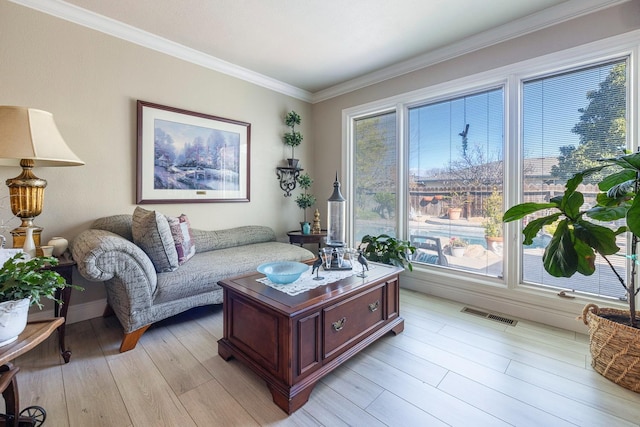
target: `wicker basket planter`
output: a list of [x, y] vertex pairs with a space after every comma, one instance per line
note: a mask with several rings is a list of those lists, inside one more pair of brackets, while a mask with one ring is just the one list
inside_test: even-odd
[[[590, 350], [592, 358], [592, 366], [595, 370], [606, 378], [621, 386], [636, 392], [640, 392], [640, 330], [606, 319], [601, 315], [619, 315], [629, 319], [629, 312], [610, 308], [600, 308], [594, 304], [589, 304], [583, 308], [582, 321], [589, 327], [590, 343]], [[636, 312], [639, 317], [640, 312]]]

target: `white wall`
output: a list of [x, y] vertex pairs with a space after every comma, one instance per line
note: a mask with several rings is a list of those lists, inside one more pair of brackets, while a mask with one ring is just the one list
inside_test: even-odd
[[[311, 120], [310, 104], [269, 90], [6, 1], [0, 0], [0, 105], [19, 105], [42, 109], [52, 113], [67, 144], [87, 165], [79, 167], [34, 169], [35, 174], [48, 181], [43, 212], [34, 222], [44, 228], [43, 241], [58, 235], [71, 239], [97, 218], [107, 215], [133, 212], [135, 205], [136, 169], [136, 99], [251, 123], [250, 203], [211, 203], [144, 205], [167, 214], [187, 214], [195, 228], [217, 229], [250, 224], [273, 226], [282, 241], [286, 239], [285, 231], [298, 228], [302, 213], [291, 198], [284, 198], [276, 179], [275, 168], [290, 155], [290, 148], [282, 144], [282, 135], [287, 129], [283, 123], [284, 114], [293, 109], [303, 116], [301, 131], [306, 138], [296, 152], [305, 169], [313, 175]], [[70, 314], [73, 321], [74, 305], [103, 299], [103, 286], [78, 280], [87, 289], [82, 293], [74, 291]], [[19, 168], [1, 167], [0, 174], [1, 181], [19, 175]], [[0, 219], [9, 219], [10, 212], [0, 209]], [[5, 186], [0, 196], [9, 194]]]

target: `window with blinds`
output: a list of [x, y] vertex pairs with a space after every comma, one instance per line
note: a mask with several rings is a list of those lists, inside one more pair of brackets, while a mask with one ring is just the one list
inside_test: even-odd
[[[563, 194], [565, 182], [575, 173], [597, 164], [598, 159], [620, 156], [627, 145], [627, 60], [623, 59], [573, 71], [525, 81], [522, 86], [521, 135], [523, 159], [521, 171], [523, 201], [544, 202], [555, 196]], [[537, 237], [533, 245], [524, 247], [522, 257], [522, 279], [527, 283], [622, 299], [626, 298], [624, 290], [603, 259], [598, 259], [596, 271], [592, 276], [574, 275], [571, 279], [551, 277], [544, 269], [542, 263], [542, 255], [553, 231], [553, 225], [545, 228]], [[595, 196], [598, 191], [597, 184], [602, 176], [596, 174], [588, 178], [579, 189], [585, 196], [585, 209], [595, 204]], [[610, 257], [622, 273], [626, 264], [626, 237], [622, 235], [617, 245], [623, 249], [617, 257]], [[606, 225], [616, 228], [621, 224], [611, 223]]]
[[353, 181], [352, 187], [354, 196], [353, 207], [355, 241], [360, 242], [363, 235], [378, 235], [384, 233], [396, 238], [397, 223], [396, 218], [397, 205], [398, 171], [396, 124], [396, 111], [355, 119], [354, 124], [354, 139], [355, 143]]
[[408, 178], [410, 210], [408, 220], [409, 238], [419, 250], [413, 258], [416, 262], [463, 270], [478, 274], [500, 277], [503, 271], [503, 225], [501, 219], [504, 211], [503, 190], [504, 171], [503, 156], [504, 134], [504, 89], [500, 87], [415, 107], [409, 108], [409, 174]]

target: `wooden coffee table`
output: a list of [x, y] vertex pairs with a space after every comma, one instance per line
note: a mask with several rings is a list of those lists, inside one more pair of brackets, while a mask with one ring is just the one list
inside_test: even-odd
[[404, 330], [404, 320], [399, 313], [399, 278], [400, 268], [375, 263], [366, 278], [352, 276], [314, 289], [292, 297], [255, 280], [265, 276], [256, 273], [225, 280], [218, 283], [224, 288], [224, 337], [218, 341], [218, 353], [225, 360], [235, 357], [265, 380], [275, 403], [289, 415], [306, 403], [315, 384], [324, 376], [371, 343], [390, 331], [397, 334]]

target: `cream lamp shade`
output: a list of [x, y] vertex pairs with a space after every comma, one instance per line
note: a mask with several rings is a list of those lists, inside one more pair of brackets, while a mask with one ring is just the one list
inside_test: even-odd
[[6, 181], [10, 194], [10, 203], [13, 214], [22, 219], [21, 226], [12, 231], [14, 238], [14, 247], [20, 247], [24, 237], [26, 227], [34, 228], [34, 238], [39, 245], [39, 236], [42, 228], [33, 226], [33, 218], [41, 213], [44, 195], [44, 188], [48, 185], [46, 181], [35, 176], [32, 171], [33, 167], [79, 166], [85, 164], [72, 151], [67, 145], [61, 135], [55, 123], [51, 113], [36, 109], [14, 106], [0, 106], [0, 166], [20, 166], [24, 169], [20, 175]]

